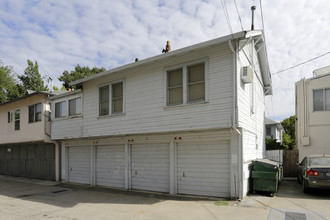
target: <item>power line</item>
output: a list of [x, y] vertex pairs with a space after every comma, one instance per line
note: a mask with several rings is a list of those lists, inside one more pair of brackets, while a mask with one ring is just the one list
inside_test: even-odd
[[240, 16], [236, 2], [236, 0], [234, 0], [235, 5], [236, 9], [239, 19], [241, 26], [242, 31], [244, 31], [243, 24], [242, 26], [242, 21]]
[[226, 6], [224, 2], [224, 0], [221, 0], [225, 16], [225, 17], [227, 21], [228, 26], [232, 35], [233, 35], [233, 30], [232, 29], [230, 20], [228, 12]]
[[328, 54], [330, 54], [330, 50], [329, 52], [327, 52], [318, 56], [303, 62], [290, 67], [279, 71], [274, 73], [271, 74], [273, 75], [289, 70], [297, 67], [312, 61], [322, 57]]

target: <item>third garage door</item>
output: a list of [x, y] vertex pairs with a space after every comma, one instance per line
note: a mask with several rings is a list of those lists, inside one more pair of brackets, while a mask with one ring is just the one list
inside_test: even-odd
[[229, 197], [229, 180], [230, 176], [229, 171], [229, 141], [221, 141], [214, 143], [210, 143], [206, 142], [202, 143], [182, 143], [178, 144], [177, 157], [177, 173], [178, 193], [181, 194], [206, 195], [208, 196]]
[[137, 189], [153, 191], [165, 192], [169, 192], [169, 144], [142, 144], [140, 145], [132, 145], [131, 156], [131, 179], [132, 189]]
[[98, 146], [96, 149], [96, 185], [109, 186], [114, 187], [125, 188], [125, 145], [113, 145], [111, 146]]

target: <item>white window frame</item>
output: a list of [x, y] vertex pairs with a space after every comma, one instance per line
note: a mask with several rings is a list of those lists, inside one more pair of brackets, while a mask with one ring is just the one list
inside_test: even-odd
[[[69, 96], [60, 98], [57, 99], [52, 102], [52, 110], [51, 114], [52, 116], [52, 120], [56, 121], [57, 120], [61, 120], [71, 118], [82, 117], [83, 113], [83, 96], [80, 92], [79, 94], [73, 94]], [[69, 115], [69, 101], [72, 100], [77, 99], [80, 98], [81, 100], [80, 106], [81, 110], [81, 114]], [[58, 102], [65, 102], [66, 104], [66, 115], [62, 117], [57, 117], [56, 119], [56, 103], [60, 103]]]
[[8, 111], [7, 116], [8, 118], [7, 119], [8, 121], [6, 122], [11, 123], [12, 123], [13, 119], [13, 111], [11, 110], [12, 111]]
[[[54, 117], [55, 119], [66, 118], [68, 115], [68, 108], [67, 101], [65, 100], [60, 100], [62, 101], [55, 102], [54, 105]], [[65, 103], [66, 110], [65, 115], [61, 115], [57, 117], [56, 116], [56, 104], [61, 103], [63, 103], [61, 102]], [[62, 109], [61, 107], [60, 105], [60, 109]]]
[[[326, 108], [326, 90], [330, 90], [330, 88], [320, 88], [318, 89], [313, 89], [312, 92], [312, 98], [313, 96], [312, 104], [313, 112], [317, 112], [330, 111], [330, 108], [328, 111]], [[323, 94], [323, 110], [315, 110], [314, 101], [314, 91], [318, 91], [316, 90], [322, 90]]]
[[[68, 117], [72, 117], [81, 115], [82, 113], [82, 99], [79, 95], [79, 97], [72, 98], [68, 98], [67, 102], [68, 108]], [[77, 103], [75, 106], [75, 114], [70, 114], [70, 101], [74, 100], [78, 100], [76, 99], [80, 99], [80, 113], [76, 113], [77, 111], [76, 112], [77, 108]]]
[[[43, 107], [42, 103], [36, 103], [37, 104], [29, 105], [28, 108], [28, 123], [33, 123], [40, 122], [42, 121], [42, 117]], [[38, 105], [40, 104], [41, 108], [40, 115], [41, 113], [41, 117], [40, 120], [36, 120], [36, 116], [37, 112], [36, 111], [37, 105]], [[30, 107], [32, 107], [32, 105], [34, 110], [33, 115], [34, 115], [33, 117], [33, 121], [30, 121]]]
[[[21, 118], [21, 113], [20, 109], [16, 109], [14, 112], [14, 129], [15, 131], [19, 131], [21, 128], [21, 122], [20, 124]], [[20, 128], [16, 129], [16, 121], [20, 122], [19, 123], [19, 127]], [[19, 117], [20, 118], [16, 119], [16, 114], [17, 110], [19, 113]]]
[[[125, 108], [126, 110], [126, 80], [124, 79], [118, 79], [120, 80], [111, 81], [111, 82], [98, 85], [97, 90], [98, 95], [97, 104], [97, 116], [98, 118], [102, 118], [111, 116], [122, 115], [126, 113]], [[122, 108], [123, 108], [122, 112], [114, 113], [112, 108], [112, 85], [117, 84], [122, 82], [123, 86], [123, 104]], [[109, 110], [109, 114], [107, 115], [100, 115], [100, 88], [105, 87], [105, 86], [109, 86], [109, 107], [108, 105]]]
[[[180, 106], [202, 103], [207, 103], [208, 101], [208, 69], [209, 71], [208, 64], [208, 58], [206, 57], [207, 58], [203, 58], [183, 63], [165, 68], [164, 71], [164, 108]], [[192, 65], [201, 64], [199, 63], [204, 63], [204, 68], [205, 68], [204, 72], [205, 94], [204, 100], [196, 101], [188, 101], [188, 74], [187, 67]], [[171, 105], [168, 102], [169, 97], [168, 92], [168, 71], [172, 71], [178, 69], [182, 67], [183, 73], [183, 104]]]

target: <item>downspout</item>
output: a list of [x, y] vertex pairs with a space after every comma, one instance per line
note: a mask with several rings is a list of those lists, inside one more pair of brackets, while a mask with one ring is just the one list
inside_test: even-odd
[[[59, 141], [55, 141], [51, 140], [51, 134], [48, 134], [47, 131], [47, 122], [49, 123], [50, 129], [50, 133], [51, 131], [51, 120], [48, 119], [52, 116], [50, 116], [46, 115], [46, 109], [43, 114], [44, 118], [44, 134], [49, 137], [49, 141], [46, 142], [55, 144], [55, 181], [60, 181], [60, 168], [61, 162], [60, 158], [61, 146], [61, 142]], [[46, 98], [44, 103], [47, 104], [48, 98], [47, 100]], [[48, 94], [47, 99], [49, 96]]]
[[[238, 45], [237, 41], [228, 40], [228, 44], [230, 48], [233, 53], [233, 74], [232, 72], [233, 78], [233, 101], [232, 126], [232, 130], [236, 132], [238, 136], [237, 143], [238, 144], [236, 153], [231, 151], [231, 155], [233, 155], [237, 154], [237, 177], [235, 174], [234, 170], [231, 170], [234, 174], [233, 178], [234, 182], [234, 188], [236, 200], [238, 197], [239, 201], [242, 197], [242, 155], [241, 136], [241, 132], [237, 129], [238, 123], [237, 99], [237, 75], [238, 69], [237, 65], [238, 55]], [[235, 46], [234, 48], [233, 44], [234, 42]], [[231, 162], [232, 160], [234, 158], [231, 158]], [[233, 148], [230, 149], [233, 150]]]

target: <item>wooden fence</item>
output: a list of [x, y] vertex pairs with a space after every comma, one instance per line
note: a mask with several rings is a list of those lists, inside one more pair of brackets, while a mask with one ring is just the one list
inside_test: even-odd
[[297, 164], [299, 161], [299, 153], [298, 149], [293, 149], [295, 150], [284, 150], [283, 153], [283, 168], [284, 174], [283, 172], [284, 177], [297, 177], [297, 172], [298, 168]]

